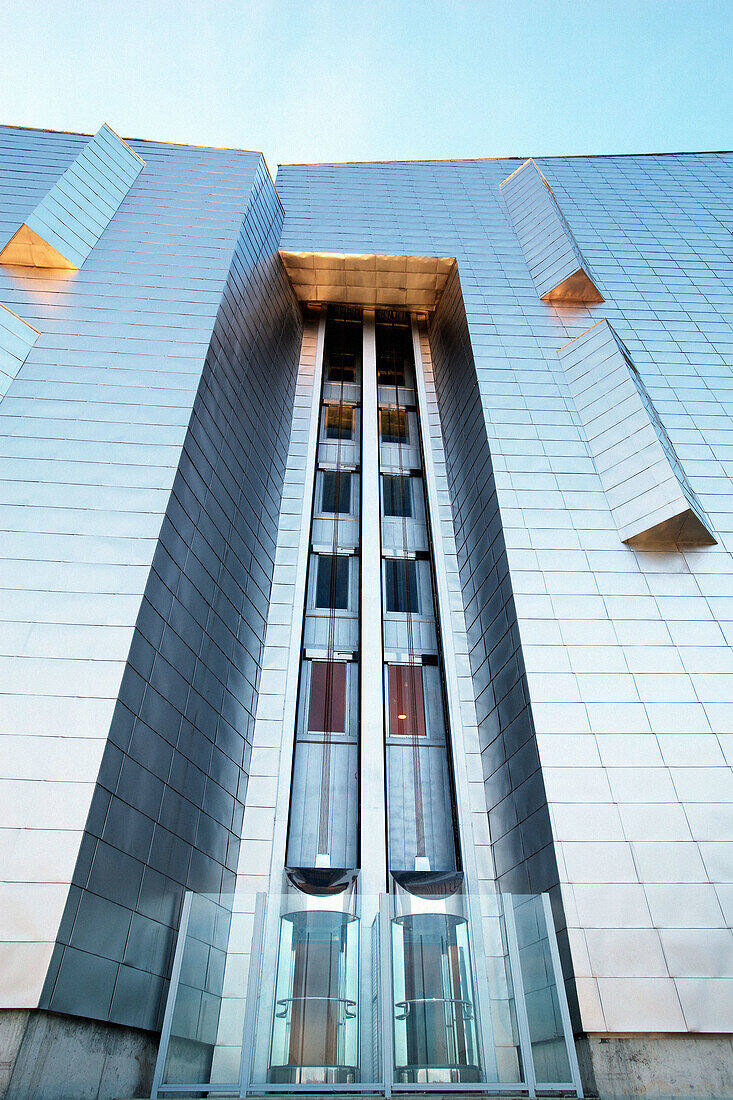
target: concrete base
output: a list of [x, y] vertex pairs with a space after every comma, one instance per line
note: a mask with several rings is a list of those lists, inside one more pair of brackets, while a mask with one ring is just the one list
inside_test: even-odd
[[0, 1010], [0, 1100], [114, 1100], [118, 1097], [149, 1097], [158, 1043], [157, 1033], [38, 1010], [8, 1010]]
[[602, 1100], [624, 1100], [629, 1097], [642, 1097], [646, 1100], [678, 1100], [683, 1097], [692, 1100], [729, 1100], [733, 1095], [733, 1035], [651, 1034], [613, 1035], [589, 1034], [576, 1040], [580, 1068], [586, 1094], [598, 1096]]
[[[37, 1010], [7, 1010], [0, 1010], [0, 1100], [108, 1100], [149, 1097], [159, 1036], [150, 1032]], [[610, 1035], [591, 1034], [576, 1041], [585, 1094], [605, 1100], [624, 1100], [639, 1096], [647, 1100], [730, 1100], [733, 1095], [733, 1035], [654, 1034]]]

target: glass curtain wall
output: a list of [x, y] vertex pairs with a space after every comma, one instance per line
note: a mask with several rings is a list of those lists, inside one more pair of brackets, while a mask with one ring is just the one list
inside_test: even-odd
[[423, 474], [411, 322], [408, 314], [377, 312], [376, 345], [379, 423], [383, 605], [384, 697], [388, 828], [388, 866], [393, 876], [403, 885], [447, 884], [460, 870], [458, 842], [443, 684], [430, 535]]
[[354, 909], [354, 882], [358, 861], [359, 648], [359, 590], [362, 325], [360, 311], [332, 307], [327, 314], [301, 663], [296, 724], [286, 867], [290, 882], [296, 887], [280, 918], [275, 997], [268, 1076], [272, 1084], [348, 1084], [356, 1079], [358, 1055], [358, 918]]
[[481, 1079], [468, 926], [460, 899], [462, 881], [431, 540], [424, 479], [412, 328], [409, 314], [376, 313], [376, 346], [379, 422], [383, 604], [384, 705], [388, 831], [388, 864], [394, 884], [396, 914], [392, 918], [394, 1080], [406, 1084], [462, 1083]]
[[331, 307], [326, 323], [317, 459], [310, 546], [286, 863], [292, 881], [303, 890], [329, 888], [345, 872], [355, 872], [357, 865], [358, 818], [359, 590], [359, 526], [360, 416], [362, 341], [361, 311]]

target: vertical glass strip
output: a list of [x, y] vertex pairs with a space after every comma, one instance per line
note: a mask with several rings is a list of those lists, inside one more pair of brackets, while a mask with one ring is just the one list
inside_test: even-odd
[[357, 868], [358, 853], [359, 649], [360, 500], [362, 327], [361, 312], [344, 307], [330, 307], [326, 322], [323, 380], [320, 401], [319, 435], [310, 537], [310, 550], [296, 726], [287, 856], [287, 868], [297, 870], [300, 886], [320, 884], [324, 872]]
[[424, 483], [410, 314], [388, 311], [377, 311], [376, 328], [382, 559], [385, 751], [386, 755], [389, 870], [402, 881], [458, 872], [459, 858], [447, 717], [444, 699], [441, 652], [428, 514]]

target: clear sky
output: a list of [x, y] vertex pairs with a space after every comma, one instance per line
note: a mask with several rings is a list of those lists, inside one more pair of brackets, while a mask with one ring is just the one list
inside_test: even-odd
[[124, 136], [263, 150], [273, 173], [280, 162], [699, 150], [733, 148], [733, 0], [0, 0], [0, 122], [93, 133], [104, 120]]

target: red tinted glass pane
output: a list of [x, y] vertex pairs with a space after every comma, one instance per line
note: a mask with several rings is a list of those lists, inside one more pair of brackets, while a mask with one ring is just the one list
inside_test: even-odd
[[313, 661], [311, 665], [311, 685], [308, 730], [315, 732], [328, 732], [345, 733], [345, 704], [346, 666], [344, 662]]
[[426, 732], [421, 666], [389, 665], [390, 735], [424, 736]]

